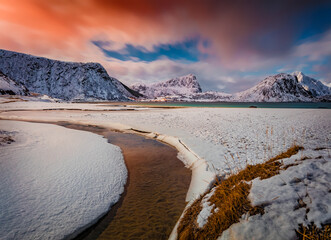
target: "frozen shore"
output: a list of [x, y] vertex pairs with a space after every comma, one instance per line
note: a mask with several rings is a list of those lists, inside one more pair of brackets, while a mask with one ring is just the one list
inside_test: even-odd
[[102, 137], [91, 133], [69, 129], [49, 124], [31, 123], [12, 121], [0, 121], [0, 128], [3, 134], [11, 137], [13, 142], [0, 144], [0, 183], [1, 187], [0, 196], [0, 239], [60, 239], [73, 237], [84, 228], [92, 224], [110, 209], [108, 208], [118, 201], [124, 189], [127, 177], [127, 172], [120, 148], [110, 144]]
[[[133, 132], [163, 141], [176, 147], [179, 152], [179, 156], [186, 166], [192, 170], [192, 176], [191, 185], [187, 197], [188, 201], [192, 200], [206, 190], [215, 174], [224, 175], [235, 172], [249, 164], [260, 163], [286, 150], [295, 143], [301, 145], [308, 151], [321, 147], [331, 150], [331, 127], [330, 120], [331, 110], [325, 109], [267, 109], [217, 108], [209, 109], [205, 108], [183, 109], [148, 109], [141, 111], [118, 111], [114, 112], [94, 111], [103, 109], [92, 104], [82, 111], [61, 110], [63, 111], [1, 112], [0, 118], [9, 119], [20, 119], [44, 121], [66, 121], [76, 123], [97, 125], [126, 132]], [[19, 109], [21, 103], [11, 103], [5, 106], [6, 110]], [[38, 109], [37, 104], [33, 109]], [[39, 110], [45, 109], [39, 106]], [[62, 107], [61, 103], [57, 106]]]
[[[89, 104], [84, 111], [45, 111], [21, 112], [17, 111], [0, 113], [0, 117], [6, 119], [22, 119], [42, 121], [67, 121], [76, 123], [98, 125], [123, 131], [139, 130], [137, 133], [157, 138], [175, 146], [180, 152], [184, 152], [180, 157], [188, 167], [199, 166], [202, 171], [197, 171], [208, 178], [195, 185], [197, 192], [191, 187], [188, 196], [188, 201], [201, 193], [209, 184], [204, 184], [216, 174], [225, 175], [243, 167], [248, 163], [252, 164], [259, 163], [287, 149], [294, 143], [300, 144], [307, 149], [312, 149], [323, 145], [330, 147], [330, 137], [331, 125], [329, 121], [331, 110], [323, 109], [253, 109], [217, 108], [209, 109], [205, 108], [165, 109], [151, 109], [140, 111], [125, 111], [107, 112], [101, 111], [103, 108], [98, 105]], [[6, 110], [17, 109], [28, 103], [19, 103], [1, 104], [0, 108]], [[44, 105], [39, 106], [35, 105], [34, 109], [45, 109]], [[66, 108], [62, 103], [57, 103], [58, 108]], [[100, 111], [87, 111], [90, 110], [100, 110]]]

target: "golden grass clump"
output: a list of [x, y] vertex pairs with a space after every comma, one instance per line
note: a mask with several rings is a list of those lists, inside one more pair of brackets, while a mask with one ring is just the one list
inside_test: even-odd
[[251, 186], [248, 182], [256, 178], [264, 179], [269, 178], [279, 173], [283, 164], [279, 160], [290, 157], [303, 148], [299, 146], [293, 146], [285, 152], [280, 154], [273, 158], [263, 163], [255, 165], [247, 165], [246, 168], [237, 173], [230, 176], [226, 179], [220, 182], [216, 180], [214, 194], [210, 197], [209, 201], [211, 205], [214, 204], [213, 214], [208, 218], [208, 222], [200, 229], [197, 222], [197, 218], [202, 209], [201, 205], [201, 201], [208, 192], [198, 198], [186, 211], [178, 227], [178, 238], [181, 240], [206, 239], [216, 239], [223, 231], [227, 229], [233, 224], [239, 222], [242, 215], [246, 213], [250, 215], [260, 214], [264, 214], [263, 206], [252, 206], [248, 197]]
[[330, 240], [331, 238], [331, 224], [327, 224], [323, 226], [321, 227], [323, 228], [317, 228], [315, 224], [312, 224], [306, 227], [302, 225], [300, 225], [298, 230], [296, 230], [298, 240]]

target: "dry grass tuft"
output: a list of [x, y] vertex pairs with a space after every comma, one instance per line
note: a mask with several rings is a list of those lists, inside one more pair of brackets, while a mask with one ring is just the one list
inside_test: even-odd
[[263, 214], [264, 212], [263, 206], [252, 206], [248, 198], [251, 186], [248, 182], [256, 178], [264, 179], [269, 178], [279, 173], [283, 164], [279, 160], [290, 157], [303, 148], [299, 146], [293, 146], [285, 152], [261, 164], [253, 165], [247, 165], [247, 167], [236, 174], [231, 175], [226, 179], [220, 182], [216, 181], [215, 185], [216, 189], [214, 193], [209, 199], [210, 205], [214, 204], [213, 214], [208, 218], [208, 221], [203, 228], [199, 228], [197, 221], [197, 217], [202, 209], [201, 204], [201, 200], [208, 192], [195, 201], [186, 211], [178, 227], [178, 237], [180, 240], [201, 239], [216, 239], [223, 231], [227, 229], [233, 224], [239, 221], [243, 214], [253, 215], [258, 214]]
[[328, 224], [321, 227], [323, 228], [317, 228], [315, 224], [312, 224], [306, 227], [302, 225], [300, 225], [298, 230], [296, 230], [298, 240], [327, 240], [331, 239], [331, 224]]

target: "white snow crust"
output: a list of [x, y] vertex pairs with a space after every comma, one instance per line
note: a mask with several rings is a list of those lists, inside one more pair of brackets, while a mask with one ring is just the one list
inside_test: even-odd
[[15, 142], [0, 145], [0, 239], [56, 239], [71, 238], [90, 225], [107, 212], [112, 205], [118, 201], [126, 183], [127, 172], [121, 151], [119, 147], [109, 144], [105, 138], [88, 132], [73, 130], [49, 124], [30, 123], [13, 121], [0, 121], [0, 130], [13, 138]]
[[[7, 112], [1, 112], [0, 118], [40, 120], [49, 121], [67, 121], [85, 124], [93, 124], [125, 131], [139, 130], [147, 132], [140, 134], [166, 142], [176, 147], [179, 152], [179, 157], [192, 171], [191, 185], [186, 200], [191, 201], [204, 192], [210, 186], [209, 184], [215, 174], [226, 176], [243, 168], [248, 164], [260, 163], [286, 150], [294, 144], [300, 145], [305, 148], [304, 153], [312, 160], [306, 160], [297, 166], [293, 166], [282, 174], [289, 175], [294, 174], [294, 168], [309, 174], [312, 165], [302, 165], [302, 164], [325, 165], [317, 168], [316, 173], [319, 177], [314, 175], [310, 184], [318, 184], [320, 178], [329, 180], [330, 166], [321, 162], [315, 162], [315, 152], [322, 154], [323, 159], [316, 161], [329, 160], [326, 154], [331, 148], [331, 109], [284, 109], [220, 108], [191, 108], [169, 109], [150, 109], [139, 111], [87, 111], [101, 109], [95, 105], [91, 105], [83, 111], [71, 111], [67, 110], [59, 111], [8, 111], [12, 109], [18, 109], [22, 102], [11, 103], [1, 104], [1, 108], [6, 108]], [[318, 224], [327, 221], [322, 216], [323, 211], [312, 211], [307, 219], [313, 219]], [[311, 205], [307, 206], [313, 209], [315, 204], [327, 207], [327, 215], [330, 211], [330, 203], [317, 200], [313, 200]], [[295, 193], [295, 197], [290, 204], [283, 200], [284, 209], [293, 207], [299, 196]], [[278, 229], [286, 234], [293, 234], [295, 223], [291, 227]], [[306, 209], [300, 208], [292, 214], [304, 216]], [[258, 236], [263, 226], [255, 231], [254, 236]], [[177, 234], [174, 230], [170, 238], [175, 239]], [[324, 151], [315, 151], [314, 149], [324, 147]], [[280, 215], [280, 219], [288, 218], [287, 215]], [[208, 208], [203, 216], [204, 220], [208, 214]], [[321, 194], [316, 194], [315, 199], [320, 199]], [[252, 222], [259, 215], [250, 217]], [[300, 188], [297, 193], [301, 194], [303, 190]], [[310, 196], [314, 196], [315, 192], [311, 191]], [[285, 187], [278, 190], [283, 191]], [[34, 108], [38, 108], [37, 103]], [[255, 180], [252, 184], [257, 184]]]
[[[330, 191], [331, 173], [331, 158], [327, 149], [314, 151], [310, 150], [305, 150], [290, 158], [284, 161], [285, 164], [298, 164], [297, 166], [293, 166], [273, 177], [266, 180], [254, 179], [249, 197], [254, 205], [264, 205], [265, 214], [246, 217], [244, 215], [239, 223], [233, 225], [223, 233], [219, 240], [232, 239], [255, 239], [257, 240], [270, 239], [280, 240], [285, 239], [296, 239], [296, 231], [301, 223], [306, 226], [313, 222], [319, 229], [322, 223], [330, 223], [331, 219], [331, 195]], [[309, 159], [301, 160], [303, 156]]]
[[[206, 162], [205, 169], [211, 173], [225, 175], [244, 167], [248, 163], [253, 164], [262, 162], [286, 150], [294, 143], [301, 145], [307, 149], [313, 149], [322, 146], [331, 148], [330, 138], [331, 126], [330, 122], [331, 110], [327, 109], [288, 109], [212, 108], [151, 109], [139, 111], [86, 111], [89, 110], [102, 110], [103, 108], [90, 104], [82, 111], [63, 111], [3, 112], [0, 117], [15, 119], [23, 119], [53, 121], [65, 121], [79, 122], [85, 124], [95, 124], [118, 129], [124, 131], [132, 128], [152, 133], [151, 137], [155, 135], [173, 136], [175, 141], [181, 140], [197, 159], [192, 156], [189, 162], [185, 156], [180, 157], [189, 168], [195, 161], [201, 159], [200, 163]], [[29, 103], [23, 102], [0, 104], [0, 108], [8, 110], [13, 109], [17, 110]], [[58, 107], [67, 105], [61, 103], [57, 103]], [[32, 109], [38, 109], [37, 102]], [[44, 109], [44, 102], [39, 109]]]
[[202, 208], [202, 209], [198, 215], [197, 220], [198, 225], [200, 228], [204, 227], [204, 225], [208, 222], [208, 218], [212, 213], [213, 207], [214, 209], [214, 204], [210, 204], [209, 200], [212, 195], [214, 194], [215, 190], [215, 188], [211, 190], [210, 193], [206, 194], [203, 198], [201, 202]]

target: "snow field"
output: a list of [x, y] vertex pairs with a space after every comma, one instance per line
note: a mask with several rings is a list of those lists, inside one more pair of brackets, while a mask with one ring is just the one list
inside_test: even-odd
[[110, 144], [102, 137], [91, 133], [63, 128], [55, 125], [8, 121], [0, 121], [0, 129], [11, 136], [15, 142], [1, 146], [0, 157], [0, 239], [60, 239], [73, 237], [83, 229], [90, 225], [107, 212], [112, 205], [118, 201], [123, 191], [127, 176], [127, 172], [120, 148]]
[[[294, 144], [305, 147], [305, 152], [314, 152], [316, 148], [324, 148], [329, 152], [331, 148], [331, 126], [330, 121], [331, 111], [326, 109], [252, 109], [230, 108], [189, 108], [185, 109], [152, 109], [144, 111], [116, 112], [73, 112], [67, 111], [11, 112], [1, 113], [0, 118], [23, 119], [53, 121], [67, 121], [84, 124], [91, 124], [118, 129], [122, 131], [132, 131], [132, 128], [139, 130], [146, 131], [144, 135], [164, 141], [176, 147], [179, 151], [179, 158], [194, 172], [187, 200], [193, 200], [208, 189], [210, 181], [215, 174], [226, 176], [243, 168], [248, 164], [260, 163], [286, 150]], [[328, 178], [330, 171], [329, 165], [324, 165], [327, 167], [322, 178]], [[324, 221], [318, 211], [313, 210], [316, 214], [316, 220]], [[176, 228], [169, 238], [174, 239], [176, 235]], [[324, 154], [322, 159], [329, 161], [329, 157]], [[331, 203], [322, 203], [329, 209]], [[208, 218], [208, 214], [203, 214], [203, 219]], [[221, 237], [227, 239], [228, 234]], [[316, 177], [311, 182], [318, 181]], [[316, 195], [318, 199], [323, 195]], [[281, 214], [280, 218], [287, 218]], [[292, 202], [298, 200], [293, 198]], [[301, 209], [297, 211], [306, 212]], [[292, 224], [291, 232], [294, 229]], [[296, 169], [296, 165], [291, 168]], [[255, 235], [258, 236], [258, 230]]]

